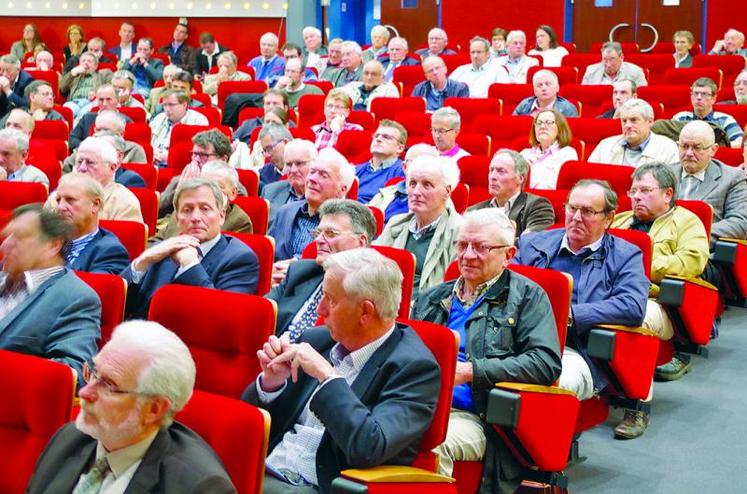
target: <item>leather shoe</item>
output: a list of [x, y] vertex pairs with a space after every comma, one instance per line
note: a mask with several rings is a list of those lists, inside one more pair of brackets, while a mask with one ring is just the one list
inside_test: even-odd
[[649, 420], [649, 416], [646, 412], [628, 409], [626, 408], [623, 421], [614, 429], [615, 435], [615, 439], [633, 439], [639, 437], [646, 431]]
[[677, 353], [670, 362], [656, 367], [654, 377], [656, 381], [672, 381], [680, 379], [683, 375], [687, 373], [692, 366], [691, 360], [684, 358]]

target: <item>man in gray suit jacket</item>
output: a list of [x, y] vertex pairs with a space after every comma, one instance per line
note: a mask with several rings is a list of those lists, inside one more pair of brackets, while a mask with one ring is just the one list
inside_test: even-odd
[[176, 335], [157, 323], [148, 321], [131, 321], [116, 328], [110, 340], [84, 369], [85, 386], [80, 389], [81, 410], [75, 422], [63, 426], [48, 443], [27, 488], [27, 494], [82, 493], [100, 492], [101, 486], [110, 486], [107, 492], [150, 493], [193, 493], [228, 494], [237, 492], [219, 458], [199, 436], [186, 427], [173, 421], [174, 417], [187, 403], [194, 387], [196, 368], [188, 348]]
[[693, 121], [685, 125], [680, 133], [679, 142], [680, 163], [672, 165], [679, 182], [678, 199], [685, 199], [705, 201], [713, 207], [713, 223], [711, 231], [712, 242], [721, 237], [747, 239], [747, 182], [741, 169], [728, 166], [713, 158], [718, 147], [712, 127], [703, 121]]
[[310, 164], [316, 160], [318, 154], [314, 143], [303, 139], [294, 139], [286, 144], [283, 155], [285, 165], [284, 170], [287, 175], [287, 179], [267, 184], [263, 187], [260, 196], [270, 201], [271, 222], [279, 209], [287, 203], [304, 199], [305, 183]]
[[488, 173], [489, 191], [493, 197], [488, 200], [473, 205], [469, 210], [477, 210], [491, 207], [502, 208], [516, 225], [516, 237], [520, 236], [524, 231], [535, 232], [544, 230], [555, 222], [554, 209], [548, 199], [522, 191], [529, 169], [528, 163], [520, 153], [507, 149], [501, 149], [495, 153], [491, 161]]
[[5, 239], [2, 244], [3, 263], [0, 275], [0, 348], [51, 359], [67, 364], [76, 370], [80, 380], [83, 364], [94, 355], [100, 333], [100, 301], [95, 292], [64, 265], [64, 253], [70, 241], [70, 227], [57, 213], [43, 209], [39, 203], [18, 207], [4, 232]]

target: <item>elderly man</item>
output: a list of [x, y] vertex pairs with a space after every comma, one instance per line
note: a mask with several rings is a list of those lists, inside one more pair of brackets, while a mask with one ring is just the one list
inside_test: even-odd
[[711, 230], [711, 240], [714, 241], [720, 237], [747, 239], [747, 185], [744, 174], [740, 169], [728, 166], [712, 157], [717, 149], [713, 129], [706, 122], [694, 121], [685, 125], [681, 132], [679, 140], [679, 163], [672, 166], [679, 183], [677, 190], [679, 199], [700, 200], [709, 203], [713, 209], [713, 224]]
[[71, 239], [70, 225], [55, 212], [42, 209], [39, 204], [30, 204], [14, 209], [11, 220], [2, 233], [3, 241], [0, 247], [3, 257], [2, 271], [0, 275], [0, 348], [57, 360], [75, 369], [82, 384], [82, 366], [94, 355], [99, 335], [101, 305], [97, 294], [65, 266], [64, 254]]
[[557, 75], [552, 71], [543, 69], [534, 73], [532, 81], [535, 96], [526, 98], [519, 103], [513, 111], [513, 115], [526, 115], [535, 116], [542, 111], [552, 109], [562, 114], [567, 117], [579, 117], [577, 107], [557, 93], [560, 91], [559, 81]]
[[318, 153], [313, 143], [302, 139], [293, 139], [284, 146], [283, 160], [285, 164], [284, 168], [287, 178], [267, 185], [262, 188], [260, 196], [270, 202], [270, 214], [274, 217], [278, 210], [284, 205], [291, 202], [304, 200], [305, 186], [310, 164], [317, 159]]
[[164, 92], [162, 100], [162, 104], [164, 111], [153, 118], [150, 123], [152, 134], [151, 142], [154, 152], [154, 164], [161, 166], [165, 166], [167, 162], [172, 130], [176, 124], [195, 125], [207, 126], [209, 122], [205, 116], [189, 108], [190, 96], [183, 92], [171, 89]]
[[221, 45], [217, 42], [213, 34], [209, 32], [203, 32], [200, 36], [200, 49], [197, 53], [195, 59], [195, 66], [193, 71], [196, 78], [201, 79], [205, 77], [210, 71], [217, 61], [217, 56], [226, 51], [230, 50], [229, 48]]
[[[47, 71], [54, 70], [54, 56], [49, 51], [43, 50], [38, 52], [34, 58], [35, 70], [43, 71]], [[78, 58], [76, 57], [70, 57], [73, 58]]]
[[258, 354], [262, 372], [255, 382], [247, 387], [242, 398], [250, 403], [267, 408], [276, 426], [271, 433], [264, 487], [264, 493], [329, 492], [331, 483], [345, 468], [364, 468], [383, 464], [409, 464], [414, 458], [424, 432], [431, 422], [437, 401], [440, 373], [436, 361], [412, 329], [395, 321], [400, 303], [402, 276], [395, 262], [370, 249], [353, 249], [330, 255], [324, 262], [323, 296], [317, 309], [328, 327], [306, 330], [296, 344], [273, 335]]
[[[93, 134], [96, 137], [101, 137], [112, 145], [117, 152], [117, 168], [115, 172], [115, 181], [129, 188], [136, 187], [146, 187], [145, 179], [135, 171], [125, 169], [122, 165], [125, 155], [130, 145], [141, 147], [139, 144], [124, 140], [122, 136], [114, 132], [107, 130], [101, 130]], [[141, 161], [132, 161], [135, 163], [145, 163]]]
[[425, 62], [425, 59], [432, 56], [451, 55], [456, 54], [457, 52], [447, 47], [448, 39], [446, 32], [442, 29], [438, 28], [433, 28], [429, 31], [427, 40], [428, 44], [427, 48], [416, 50], [415, 54], [421, 57]]
[[210, 95], [213, 105], [218, 106], [218, 87], [222, 82], [231, 81], [248, 81], [252, 79], [249, 74], [237, 70], [238, 61], [236, 55], [232, 52], [228, 51], [221, 53], [218, 57], [217, 62], [218, 72], [215, 74], [210, 74], [205, 77], [203, 85], [203, 90], [206, 94]]
[[20, 131], [15, 129], [2, 129], [0, 132], [0, 167], [4, 170], [5, 180], [21, 182], [35, 182], [44, 184], [48, 188], [49, 186], [49, 180], [45, 173], [32, 165], [25, 164], [28, 155], [29, 145], [29, 137]]
[[293, 137], [285, 126], [278, 124], [271, 123], [263, 127], [259, 134], [259, 141], [265, 158], [266, 164], [259, 171], [260, 182], [261, 186], [276, 182], [280, 179], [285, 172], [284, 154], [285, 144], [291, 141]]
[[247, 65], [254, 68], [257, 80], [263, 81], [267, 82], [269, 86], [273, 86], [277, 79], [283, 74], [284, 66], [284, 59], [277, 54], [279, 43], [278, 37], [274, 33], [268, 32], [261, 36], [260, 41], [260, 55], [252, 59]]
[[489, 51], [490, 47], [490, 43], [484, 38], [478, 36], [473, 38], [470, 42], [470, 55], [471, 63], [460, 66], [455, 69], [449, 77], [452, 80], [464, 83], [469, 87], [469, 95], [473, 98], [486, 98], [488, 95], [488, 89], [491, 84], [496, 83], [509, 83], [509, 77], [505, 68], [497, 63], [491, 63]]
[[529, 170], [529, 164], [520, 153], [509, 149], [501, 149], [494, 154], [488, 170], [488, 190], [492, 198], [471, 206], [468, 210], [477, 210], [491, 208], [496, 208], [506, 214], [510, 220], [514, 222], [517, 237], [526, 232], [535, 232], [545, 230], [555, 222], [555, 214], [551, 203], [547, 198], [533, 194], [525, 192], [524, 188]]
[[118, 325], [109, 341], [84, 369], [85, 386], [80, 389], [80, 411], [76, 420], [62, 427], [50, 441], [38, 463], [27, 490], [28, 494], [44, 494], [54, 492], [105, 492], [109, 486], [122, 492], [140, 489], [156, 492], [166, 489], [178, 492], [236, 493], [235, 489], [221, 461], [210, 447], [197, 434], [172, 419], [189, 401], [194, 386], [196, 370], [189, 349], [176, 335], [156, 322], [133, 321]]
[[346, 92], [341, 89], [333, 89], [327, 95], [324, 102], [324, 113], [325, 121], [319, 124], [312, 126], [311, 129], [316, 135], [315, 144], [318, 150], [329, 147], [334, 147], [340, 134], [344, 131], [349, 130], [364, 130], [360, 125], [346, 121], [352, 109], [352, 101]]
[[412, 96], [418, 97], [422, 97], [426, 99], [426, 108], [428, 112], [434, 112], [442, 107], [446, 98], [455, 97], [470, 97], [469, 89], [467, 85], [463, 83], [446, 78], [447, 69], [443, 60], [439, 57], [433, 56], [425, 59], [422, 64], [424, 73], [427, 80], [419, 83], [413, 89]]
[[28, 110], [36, 121], [51, 120], [65, 121], [65, 117], [54, 109], [54, 92], [50, 84], [45, 81], [39, 80], [31, 82], [27, 87], [25, 94], [28, 101]]
[[215, 182], [199, 178], [182, 181], [174, 197], [174, 208], [179, 234], [147, 249], [120, 274], [128, 283], [126, 314], [131, 318], [146, 318], [152, 296], [161, 286], [172, 283], [205, 287], [253, 295], [257, 285], [259, 268], [257, 257], [253, 251], [241, 241], [221, 233], [221, 227], [225, 221], [226, 207], [226, 197]]
[[320, 220], [319, 226], [312, 233], [317, 252], [314, 260], [299, 260], [290, 265], [287, 272], [277, 277], [275, 281], [282, 279], [266, 297], [277, 302], [278, 310], [276, 333], [279, 336], [287, 331], [290, 342], [296, 342], [304, 331], [314, 326], [318, 318], [317, 310], [323, 295], [322, 284], [324, 273], [322, 266], [324, 262], [330, 255], [340, 251], [369, 246], [376, 232], [376, 222], [370, 210], [365, 206], [351, 200], [343, 199], [331, 199], [322, 204], [319, 210]]
[[457, 161], [462, 157], [471, 155], [470, 153], [462, 149], [456, 142], [457, 137], [460, 132], [461, 126], [461, 118], [457, 110], [450, 107], [443, 107], [435, 111], [431, 117], [431, 133], [436, 148], [441, 156], [449, 157]]
[[186, 44], [189, 36], [189, 26], [185, 23], [180, 22], [175, 26], [171, 43], [163, 46], [158, 49], [159, 53], [167, 54], [172, 63], [178, 66], [183, 70], [189, 72], [193, 72], [196, 61], [197, 49]]
[[320, 151], [315, 161], [310, 164], [305, 185], [304, 200], [291, 202], [280, 208], [270, 224], [268, 234], [276, 239], [275, 258], [277, 262], [274, 268], [275, 272], [284, 272], [289, 262], [300, 257], [304, 249], [313, 239], [311, 231], [319, 225], [319, 209], [326, 200], [345, 197], [355, 177], [355, 169], [339, 152], [329, 147]]
[[34, 80], [26, 71], [22, 70], [20, 61], [14, 55], [4, 55], [0, 57], [0, 119], [15, 108], [24, 108], [28, 105], [25, 96], [25, 88]]
[[619, 110], [623, 103], [634, 98], [638, 98], [637, 93], [637, 84], [631, 80], [624, 79], [616, 81], [612, 84], [613, 88], [612, 95], [612, 108], [596, 117], [608, 119], [613, 118], [620, 118]]
[[735, 79], [733, 88], [735, 95], [735, 100], [723, 101], [719, 104], [730, 104], [747, 105], [747, 69], [740, 72]]
[[648, 85], [643, 70], [637, 65], [623, 61], [623, 52], [620, 43], [609, 41], [603, 44], [601, 52], [602, 56], [602, 61], [588, 66], [582, 80], [582, 84], [591, 85], [611, 84], [617, 81], [625, 79], [632, 80], [639, 87]]
[[[241, 233], [253, 233], [253, 226], [250, 218], [240, 207], [234, 204], [239, 190], [239, 180], [237, 170], [223, 161], [214, 160], [206, 162], [200, 171], [200, 178], [215, 182], [219, 187], [225, 196], [227, 203], [225, 218], [220, 230]], [[179, 226], [175, 213], [170, 213], [159, 222], [159, 226], [152, 240], [161, 241], [179, 235]]]
[[526, 36], [524, 32], [519, 30], [509, 31], [506, 40], [507, 55], [496, 58], [496, 63], [505, 67], [509, 75], [509, 82], [514, 83], [525, 84], [527, 80], [528, 68], [539, 65], [539, 61], [535, 58], [526, 55]]
[[30, 139], [35, 127], [35, 118], [23, 109], [13, 109], [3, 120], [2, 128], [7, 129], [14, 129], [19, 131], [26, 135]]
[[[76, 149], [84, 139], [90, 135], [90, 130], [94, 125], [99, 112], [108, 111], [116, 112], [119, 105], [115, 88], [110, 84], [104, 84], [97, 89], [96, 94], [96, 105], [98, 108], [98, 112], [90, 112], [83, 114], [74, 127], [71, 132], [68, 140], [71, 151]], [[127, 124], [133, 121], [128, 117], [123, 116]]]
[[382, 119], [372, 138], [370, 149], [372, 159], [356, 167], [356, 176], [359, 182], [358, 201], [365, 204], [369, 202], [390, 179], [405, 176], [400, 157], [405, 148], [407, 140], [407, 130], [400, 124], [392, 120]]
[[419, 291], [441, 284], [446, 269], [455, 256], [454, 243], [461, 221], [461, 217], [454, 208], [450, 200], [450, 193], [459, 181], [459, 169], [454, 160], [445, 157], [433, 158], [420, 156], [407, 166], [406, 178], [409, 212], [392, 218], [374, 244], [385, 245], [408, 250], [415, 255], [416, 262], [413, 293], [415, 297]]
[[599, 143], [588, 158], [589, 162], [627, 165], [636, 167], [640, 165], [654, 162], [673, 163], [678, 161], [677, 145], [669, 138], [653, 133], [651, 129], [654, 121], [652, 107], [644, 100], [633, 98], [622, 104], [619, 111], [623, 135], [605, 138]]
[[335, 87], [340, 87], [355, 81], [360, 81], [363, 74], [362, 50], [359, 44], [353, 41], [346, 41], [341, 44], [341, 62], [338, 70], [333, 74], [329, 80]]
[[163, 65], [163, 61], [156, 58], [151, 58], [154, 49], [152, 39], [148, 38], [141, 38], [137, 44], [137, 49], [131, 58], [127, 59], [122, 66], [122, 69], [129, 71], [135, 76], [135, 84], [134, 91], [137, 93], [147, 97], [155, 82], [162, 79]]
[[321, 72], [324, 68], [325, 64], [321, 57], [327, 55], [327, 48], [323, 46], [323, 42], [321, 30], [314, 26], [306, 26], [302, 31], [303, 45], [303, 52], [307, 67], [314, 67]]
[[328, 45], [329, 47], [327, 59], [322, 59], [320, 63], [325, 62], [320, 73], [319, 79], [324, 80], [330, 80], [340, 68], [342, 56], [341, 46], [342, 47], [343, 40], [339, 38], [335, 38], [330, 40]]
[[[573, 276], [572, 317], [562, 361], [560, 387], [573, 391], [580, 400], [590, 399], [596, 391], [604, 389], [608, 383], [606, 376], [588, 356], [587, 342], [590, 329], [599, 324], [641, 325], [647, 306], [649, 283], [644, 272], [642, 254], [638, 248], [627, 242], [606, 232], [617, 208], [617, 196], [605, 181], [581, 180], [572, 188], [565, 206], [566, 216], [564, 228], [522, 235], [515, 263], [567, 272]], [[629, 413], [625, 420], [615, 431], [617, 438], [636, 437], [635, 432], [645, 430], [644, 417]]]
[[[102, 38], [98, 37], [90, 38], [86, 43], [86, 53], [90, 53], [94, 55], [99, 63], [111, 63], [115, 61], [104, 53], [104, 51], [106, 44]], [[70, 56], [65, 62], [63, 69], [63, 74], [64, 74], [70, 71], [79, 64], [79, 56]], [[38, 62], [39, 55], [36, 56]]]
[[[413, 319], [420, 319], [444, 325], [459, 333], [459, 351], [447, 438], [435, 450], [439, 458], [439, 473], [452, 476], [454, 461], [482, 461], [485, 456], [487, 441], [485, 430], [488, 426], [484, 421], [488, 395], [496, 382], [507, 381], [546, 385], [552, 384], [561, 373], [561, 357], [557, 331], [549, 300], [543, 289], [531, 280], [506, 269], [515, 253], [513, 224], [503, 212], [481, 210], [466, 213], [455, 242], [460, 275], [457, 280], [443, 283], [420, 294], [413, 310]], [[493, 454], [493, 462], [485, 462], [487, 471], [494, 470], [501, 455]], [[500, 492], [497, 485], [482, 485], [491, 492]], [[482, 479], [505, 478], [496, 474], [483, 474]], [[496, 439], [491, 448], [501, 448], [501, 442]]]
[[99, 227], [99, 216], [103, 203], [104, 191], [100, 184], [89, 176], [77, 173], [71, 173], [61, 177], [57, 190], [57, 201], [56, 212], [71, 225], [71, 241], [68, 248], [64, 254], [66, 266], [73, 270], [99, 273], [118, 274], [129, 265], [129, 254], [116, 235], [105, 229]]
[[373, 60], [381, 59], [383, 57], [387, 55], [387, 47], [390, 37], [389, 31], [386, 26], [376, 25], [370, 31], [371, 44], [367, 49], [363, 51], [362, 57], [364, 63]]
[[747, 49], [743, 48], [745, 40], [745, 35], [741, 32], [732, 28], [725, 33], [724, 38], [715, 42], [713, 48], [707, 53], [710, 55], [740, 55], [747, 58]]
[[120, 27], [118, 34], [120, 41], [117, 46], [115, 46], [109, 49], [109, 53], [113, 55], [121, 62], [128, 60], [136, 53], [138, 44], [134, 41], [135, 37], [135, 32], [134, 25], [128, 22], [123, 22]]
[[379, 59], [384, 67], [384, 81], [391, 82], [396, 68], [402, 66], [414, 66], [419, 64], [416, 59], [408, 57], [408, 52], [409, 48], [407, 40], [402, 37], [393, 37], [389, 42], [387, 48], [387, 54]]
[[364, 64], [362, 80], [351, 82], [342, 87], [341, 90], [346, 92], [350, 97], [353, 103], [353, 109], [356, 110], [370, 111], [372, 102], [375, 98], [380, 97], [396, 98], [400, 97], [399, 89], [393, 84], [384, 80], [384, 72], [383, 65], [377, 60], [372, 60]]
[[[120, 107], [128, 107], [141, 108], [145, 110], [145, 105], [138, 99], [133, 96], [134, 92], [133, 89], [136, 84], [136, 76], [131, 72], [127, 70], [118, 70], [112, 74], [111, 84], [114, 87], [117, 94], [118, 103]], [[146, 117], [148, 116], [146, 109]]]
[[113, 73], [109, 70], [97, 71], [98, 63], [98, 59], [91, 53], [85, 52], [80, 55], [78, 65], [73, 68], [61, 77], [59, 90], [62, 95], [66, 96], [67, 100], [64, 105], [73, 111], [74, 118], [78, 119], [85, 112], [90, 110], [91, 106], [91, 97], [101, 85], [109, 82]]
[[716, 103], [718, 88], [714, 81], [708, 78], [704, 77], [696, 80], [691, 87], [691, 102], [693, 107], [693, 111], [682, 111], [675, 114], [672, 118], [674, 120], [684, 122], [699, 120], [713, 123], [722, 129], [726, 135], [732, 148], [740, 148], [744, 137], [744, 134], [740, 126], [732, 116], [728, 114], [714, 111], [712, 106]]
[[275, 87], [276, 89], [284, 91], [287, 95], [288, 103], [288, 108], [297, 109], [300, 98], [307, 94], [315, 94], [320, 95], [325, 93], [318, 87], [313, 85], [308, 85], [304, 83], [304, 71], [303, 64], [301, 59], [292, 59], [286, 61], [284, 73], [284, 76], [279, 79]]
[[[103, 189], [103, 202], [99, 215], [99, 219], [108, 220], [126, 220], [143, 222], [139, 201], [135, 195], [128, 189], [114, 180], [116, 170], [118, 166], [118, 159], [117, 152], [114, 146], [101, 137], [89, 137], [79, 146], [73, 171], [88, 175], [99, 183]], [[47, 206], [55, 208], [57, 204], [57, 193], [52, 193], [47, 202]]]

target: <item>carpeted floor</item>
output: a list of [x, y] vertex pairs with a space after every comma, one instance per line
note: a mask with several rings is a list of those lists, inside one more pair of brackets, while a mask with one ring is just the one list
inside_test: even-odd
[[613, 440], [612, 428], [621, 420], [622, 410], [613, 410], [607, 423], [583, 434], [580, 441], [581, 453], [587, 460], [570, 468], [565, 472], [570, 477], [570, 493], [651, 493], [662, 494], [715, 493], [722, 494], [747, 492], [747, 479], [741, 476], [747, 474], [747, 309], [731, 309], [724, 314], [719, 338], [709, 344], [710, 358], [694, 357], [693, 369], [679, 381], [655, 384], [651, 419], [646, 435], [634, 440], [626, 441]]

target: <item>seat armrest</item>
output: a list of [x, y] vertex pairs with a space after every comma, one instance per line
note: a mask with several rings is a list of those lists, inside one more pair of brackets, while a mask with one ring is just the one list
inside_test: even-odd
[[383, 465], [364, 469], [349, 469], [341, 471], [341, 475], [349, 479], [367, 483], [454, 483], [455, 479], [419, 468], [409, 466], [391, 465]]
[[717, 291], [717, 287], [706, 281], [702, 279], [693, 277], [687, 277], [672, 275], [667, 275], [664, 279], [672, 279], [679, 280], [701, 286], [712, 290]]
[[496, 383], [495, 387], [498, 388], [516, 391], [541, 393], [570, 395], [575, 396], [575, 394], [571, 391], [554, 386], [531, 384], [511, 382], [500, 382]]

